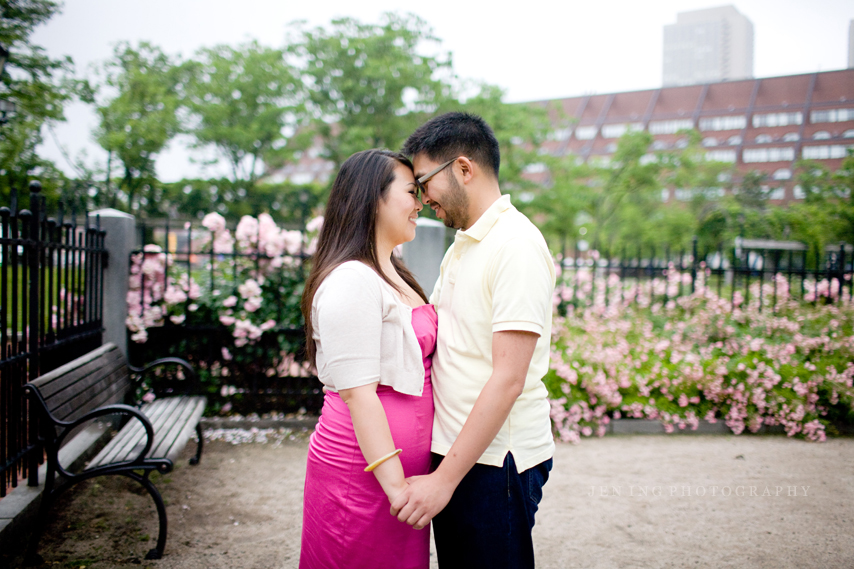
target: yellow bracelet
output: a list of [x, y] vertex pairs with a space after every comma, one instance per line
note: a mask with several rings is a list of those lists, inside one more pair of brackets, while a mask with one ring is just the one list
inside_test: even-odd
[[370, 472], [372, 471], [386, 461], [398, 455], [402, 452], [402, 449], [396, 449], [396, 450], [378, 459], [369, 465], [363, 470], [366, 472]]

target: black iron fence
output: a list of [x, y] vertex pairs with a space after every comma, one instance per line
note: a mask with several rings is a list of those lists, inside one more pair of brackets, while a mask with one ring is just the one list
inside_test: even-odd
[[0, 207], [0, 319], [2, 323], [0, 330], [0, 490], [0, 498], [21, 479], [27, 478], [30, 485], [38, 485], [37, 469], [44, 457], [37, 443], [37, 426], [21, 393], [23, 384], [101, 345], [103, 301], [103, 272], [107, 262], [107, 254], [104, 246], [105, 232], [101, 230], [96, 216], [93, 226], [87, 213], [83, 225], [78, 225], [76, 211], [67, 220], [61, 205], [56, 219], [46, 217], [45, 204], [40, 185], [35, 182], [30, 185], [30, 210], [18, 210], [16, 191], [12, 192], [10, 207]]
[[309, 239], [304, 227], [289, 230], [276, 227], [270, 218], [243, 220], [236, 228], [226, 228], [223, 218], [204, 227], [170, 224], [169, 220], [138, 223], [138, 243], [131, 255], [131, 291], [128, 298], [129, 358], [136, 364], [158, 357], [177, 355], [191, 361], [198, 371], [214, 410], [225, 408], [242, 413], [305, 410], [318, 412], [322, 403], [320, 385], [304, 358], [304, 334], [299, 302], [306, 274], [304, 264], [309, 255]]
[[615, 307], [631, 305], [651, 306], [657, 303], [665, 303], [696, 291], [699, 286], [729, 301], [730, 308], [752, 305], [758, 309], [777, 311], [782, 302], [833, 303], [851, 304], [854, 291], [853, 246], [845, 243], [811, 249], [802, 243], [738, 238], [733, 247], [699, 252], [695, 239], [691, 250], [672, 251], [668, 249], [625, 251], [613, 256], [593, 249], [582, 251], [575, 247], [574, 254], [558, 263], [562, 270], [556, 293], [561, 311], [570, 307]]

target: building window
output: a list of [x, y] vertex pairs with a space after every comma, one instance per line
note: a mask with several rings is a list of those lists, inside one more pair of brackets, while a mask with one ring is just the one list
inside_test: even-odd
[[578, 140], [590, 140], [595, 138], [597, 133], [597, 126], [585, 126], [583, 127], [578, 127], [575, 132], [575, 135]]
[[605, 148], [606, 152], [611, 153], [612, 153], [616, 152], [617, 148], [617, 144], [613, 142], [608, 144], [607, 144]]
[[791, 161], [795, 156], [793, 147], [773, 147], [771, 148], [761, 148], [747, 149], [743, 151], [743, 160], [745, 163], [768, 162]]
[[774, 140], [773, 139], [770, 135], [766, 134], [761, 134], [755, 137], [755, 143], [763, 144], [766, 143], [770, 143]]
[[676, 120], [652, 121], [649, 124], [649, 132], [652, 134], [671, 134], [686, 129], [692, 129], [694, 125], [692, 119], [680, 119]]
[[644, 154], [639, 160], [639, 164], [642, 165], [646, 165], [648, 164], [657, 162], [658, 159], [657, 159], [656, 155], [652, 154]]
[[818, 131], [813, 134], [812, 138], [815, 140], [824, 140], [829, 139], [831, 138], [831, 134], [827, 131]]
[[794, 142], [799, 140], [800, 138], [799, 134], [795, 132], [790, 132], [783, 135], [782, 140], [785, 142]]
[[736, 150], [714, 150], [706, 152], [705, 158], [708, 161], [725, 162], [732, 163], [736, 162]]
[[792, 171], [786, 168], [782, 168], [777, 170], [773, 173], [773, 180], [788, 180], [792, 178]]
[[727, 143], [728, 145], [735, 146], [742, 144], [742, 140], [741, 136], [735, 135], [728, 138]]
[[825, 145], [823, 146], [808, 146], [803, 148], [802, 155], [803, 159], [835, 159], [847, 157], [848, 148], [854, 148], [854, 146], [848, 147], [841, 145]]
[[677, 140], [675, 144], [676, 148], [678, 148], [683, 149], [687, 147], [689, 143], [687, 139], [685, 138], [681, 138]]
[[532, 163], [525, 166], [524, 171], [526, 173], [532, 174], [545, 172], [548, 169], [544, 163]]
[[661, 201], [663, 202], [667, 202], [670, 198], [670, 190], [666, 188], [665, 188], [661, 190]]
[[691, 189], [676, 188], [674, 192], [676, 199], [680, 201], [690, 201], [693, 197], [694, 193], [695, 192]]
[[759, 114], [753, 115], [752, 124], [754, 128], [765, 127], [771, 127], [795, 125], [800, 125], [803, 121], [803, 112], [783, 112], [777, 113]]
[[655, 140], [652, 144], [652, 149], [655, 150], [665, 150], [669, 148], [669, 144], [666, 142], [662, 140]]
[[702, 144], [705, 147], [713, 147], [718, 145], [718, 142], [716, 138], [712, 137], [708, 137], [703, 139]]
[[768, 199], [773, 200], [781, 200], [785, 199], [785, 188], [782, 187], [770, 189], [767, 193]]
[[737, 116], [728, 116], [701, 118], [699, 122], [699, 127], [701, 131], [739, 130], [746, 127], [746, 117], [742, 115]]
[[557, 129], [548, 134], [548, 139], [555, 141], [564, 141], [569, 139], [572, 131], [571, 128], [565, 128], [561, 129]]
[[644, 129], [642, 123], [620, 123], [618, 124], [610, 124], [602, 126], [601, 133], [603, 138], [619, 138], [628, 131], [636, 132]]
[[848, 108], [850, 109], [833, 109], [816, 111], [812, 111], [810, 115], [810, 123], [817, 123], [841, 122], [854, 120], [854, 109]]
[[854, 138], [854, 129], [849, 129], [844, 132], [843, 135], [844, 138]]

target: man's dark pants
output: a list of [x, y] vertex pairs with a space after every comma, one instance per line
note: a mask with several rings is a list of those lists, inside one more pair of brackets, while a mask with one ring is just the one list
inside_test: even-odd
[[[518, 474], [512, 454], [507, 453], [502, 467], [477, 464], [468, 472], [456, 489], [448, 505], [433, 520], [433, 529], [440, 569], [487, 569], [523, 569], [535, 567], [531, 533], [535, 522], [534, 517], [542, 496], [542, 488], [548, 479], [553, 460], [551, 459]], [[433, 453], [432, 468], [436, 469], [444, 457]]]

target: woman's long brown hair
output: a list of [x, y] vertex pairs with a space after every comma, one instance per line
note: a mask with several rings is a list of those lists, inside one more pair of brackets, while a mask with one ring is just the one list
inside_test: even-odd
[[[386, 198], [389, 188], [395, 178], [394, 169], [399, 163], [413, 171], [412, 163], [404, 155], [383, 149], [372, 149], [353, 154], [342, 165], [331, 189], [315, 254], [312, 258], [312, 267], [306, 282], [301, 304], [302, 313], [305, 321], [306, 341], [306, 354], [310, 363], [315, 364], [316, 344], [313, 338], [313, 324], [311, 320], [311, 310], [314, 297], [323, 280], [340, 264], [353, 260], [361, 261], [373, 268], [383, 280], [400, 292], [399, 288], [381, 270], [374, 248], [378, 203]], [[400, 276], [424, 301], [428, 302], [425, 293], [401, 260], [392, 255], [392, 263]]]

